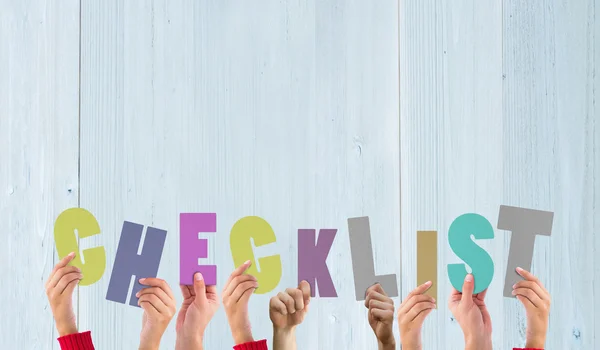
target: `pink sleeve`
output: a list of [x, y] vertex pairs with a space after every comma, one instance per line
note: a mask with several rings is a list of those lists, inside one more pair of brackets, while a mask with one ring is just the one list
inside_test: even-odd
[[267, 344], [267, 340], [263, 338], [263, 340], [251, 342], [235, 345], [233, 349], [236, 350], [268, 350]]

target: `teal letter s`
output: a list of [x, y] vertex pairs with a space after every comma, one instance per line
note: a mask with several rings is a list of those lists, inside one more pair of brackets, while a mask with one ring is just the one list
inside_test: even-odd
[[[488, 253], [471, 239], [471, 234], [476, 239], [490, 239], [494, 238], [494, 233], [492, 225], [485, 217], [472, 213], [464, 214], [455, 219], [450, 226], [448, 234], [449, 245], [455, 254], [471, 267], [475, 282], [473, 294], [482, 292], [490, 285], [494, 272], [494, 267], [492, 259]], [[465, 264], [460, 263], [458, 264], [448, 264], [447, 268], [450, 281], [454, 288], [458, 291], [462, 291], [463, 282], [467, 274]]]

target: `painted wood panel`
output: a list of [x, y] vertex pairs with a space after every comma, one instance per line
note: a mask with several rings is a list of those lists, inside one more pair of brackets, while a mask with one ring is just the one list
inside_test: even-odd
[[[419, 230], [438, 230], [438, 309], [427, 318], [423, 330], [423, 348], [442, 349], [464, 349], [463, 334], [448, 308], [447, 303], [451, 288], [447, 275], [447, 264], [461, 262], [449, 248], [447, 234], [450, 225], [455, 218], [465, 213], [479, 213], [495, 224], [499, 207], [503, 203], [502, 182], [503, 167], [502, 98], [502, 2], [444, 1], [400, 1], [400, 36], [401, 204], [402, 238], [402, 295], [406, 296], [416, 285], [416, 235]], [[487, 295], [491, 316], [496, 321], [493, 342], [494, 348], [506, 348], [501, 319], [505, 309], [501, 303], [504, 265], [503, 259], [508, 254], [500, 235], [498, 239], [477, 242], [491, 254], [495, 264], [495, 275]]]
[[[444, 2], [401, 2], [400, 11], [401, 155], [403, 286], [404, 295], [415, 286], [414, 256], [417, 230], [441, 229], [440, 271], [445, 271], [446, 264], [456, 259], [448, 249], [446, 232], [453, 219], [464, 212], [477, 212], [487, 217], [495, 227], [499, 204], [506, 204], [555, 211], [553, 238], [537, 238], [532, 269], [547, 285], [554, 299], [547, 349], [590, 349], [596, 344], [598, 328], [592, 310], [599, 310], [594, 300], [595, 287], [589, 280], [598, 274], [594, 257], [598, 250], [598, 241], [592, 233], [597, 231], [598, 199], [597, 165], [600, 114], [595, 103], [597, 78], [593, 73], [599, 65], [597, 52], [598, 28], [593, 2], [561, 3], [550, 1], [535, 3], [516, 1], [474, 3], [466, 0], [449, 5]], [[495, 259], [495, 276], [487, 298], [494, 323], [494, 348], [506, 348], [524, 345], [526, 321], [523, 309], [516, 300], [502, 298], [501, 293], [509, 245], [509, 232], [497, 231], [495, 241], [482, 243]], [[424, 327], [424, 347], [458, 349], [463, 346], [462, 335], [448, 311], [440, 310]], [[449, 284], [445, 273], [439, 284], [447, 300]]]
[[[95, 286], [80, 289], [81, 300], [80, 317], [82, 329], [93, 329], [99, 348], [134, 348], [138, 341], [142, 310], [104, 301], [123, 219], [169, 230], [159, 274], [168, 281], [178, 294], [178, 213], [183, 212], [217, 212], [217, 234], [209, 246], [209, 262], [217, 264], [219, 289], [234, 268], [228, 242], [229, 229], [243, 216], [258, 215], [269, 221], [277, 235], [277, 244], [257, 250], [257, 254], [281, 253], [283, 275], [277, 290], [251, 297], [250, 311], [255, 338], [272, 338], [267, 301], [280, 290], [297, 285], [297, 230], [301, 228], [338, 228], [338, 234], [327, 261], [339, 296], [335, 299], [316, 298], [306, 322], [298, 329], [299, 348], [377, 348], [362, 302], [355, 301], [346, 219], [368, 214], [374, 234], [375, 263], [379, 273], [399, 273], [399, 258], [394, 247], [399, 247], [399, 142], [397, 2], [391, 0], [372, 3], [338, 1], [270, 1], [257, 4], [235, 2], [147, 1], [82, 1], [81, 205], [95, 213], [104, 233], [87, 244], [104, 244], [109, 258], [107, 274]], [[233, 345], [222, 307], [207, 330], [206, 348], [228, 349]], [[174, 323], [165, 335], [162, 348], [172, 350], [175, 339]]]
[[[599, 272], [592, 267], [598, 263], [595, 257], [600, 247], [593, 233], [598, 231], [598, 203], [600, 189], [597, 185], [597, 160], [600, 115], [595, 107], [597, 79], [593, 76], [600, 63], [595, 55], [600, 37], [595, 16], [594, 1], [570, 2], [545, 1], [537, 3], [510, 1], [504, 3], [505, 34], [504, 39], [504, 153], [504, 197], [506, 202], [525, 206], [553, 209], [555, 213], [552, 239], [539, 238], [536, 243], [532, 269], [546, 284], [553, 299], [547, 349], [591, 349], [597, 344], [599, 331], [592, 310], [597, 308], [594, 296], [596, 289], [590, 281]], [[524, 337], [525, 316], [522, 310], [512, 308], [505, 314], [505, 325], [508, 317], [520, 319], [516, 327], [507, 327], [506, 331], [511, 345]]]
[[[338, 228], [328, 263], [339, 298], [316, 298], [306, 322], [299, 328], [299, 348], [376, 349], [375, 340], [367, 323], [365, 306], [355, 300], [346, 219], [364, 215], [370, 216], [377, 273], [397, 273], [402, 297], [416, 286], [416, 231], [438, 230], [438, 309], [427, 320], [423, 331], [424, 349], [462, 349], [462, 333], [446, 306], [449, 289], [446, 264], [460, 261], [448, 247], [447, 230], [453, 219], [466, 212], [480, 213], [496, 227], [499, 205], [506, 204], [555, 211], [553, 237], [536, 239], [533, 269], [554, 296], [547, 349], [592, 349], [600, 339], [598, 291], [600, 239], [595, 236], [600, 220], [600, 109], [598, 105], [600, 24], [597, 1], [409, 1], [264, 1], [259, 5], [239, 2], [151, 1], [76, 1], [44, 2], [29, 0], [0, 3], [0, 229], [11, 234], [7, 244], [0, 247], [0, 278], [25, 288], [0, 290], [2, 299], [16, 302], [25, 295], [29, 304], [6, 310], [20, 318], [0, 318], [0, 348], [57, 349], [56, 334], [42, 286], [56, 260], [52, 231], [55, 218], [62, 210], [79, 205], [95, 214], [103, 234], [81, 240], [81, 249], [103, 244], [107, 252], [107, 269], [100, 283], [79, 288], [78, 319], [81, 330], [91, 329], [98, 349], [136, 348], [143, 311], [105, 300], [123, 219], [169, 230], [159, 274], [170, 283], [179, 301], [178, 216], [180, 212], [217, 212], [217, 232], [210, 243], [208, 263], [217, 263], [220, 289], [234, 266], [228, 244], [230, 227], [243, 216], [258, 215], [269, 221], [277, 235], [277, 244], [256, 249], [256, 255], [282, 254], [283, 276], [277, 290], [252, 297], [250, 311], [255, 338], [272, 338], [267, 306], [270, 296], [297, 283], [297, 230], [301, 228]], [[511, 233], [495, 230], [496, 239], [480, 243], [495, 259], [495, 277], [487, 297], [494, 322], [494, 348], [503, 349], [524, 345], [526, 318], [518, 301], [501, 297]], [[222, 307], [207, 330], [206, 348], [231, 349], [232, 342]], [[174, 348], [174, 321], [164, 337], [162, 349]]]
[[0, 231], [4, 236], [0, 249], [0, 279], [4, 284], [0, 292], [0, 298], [3, 302], [0, 320], [0, 349], [50, 349], [58, 347], [52, 316], [43, 287], [56, 261], [53, 232], [54, 220], [61, 211], [78, 205], [78, 110], [79, 2], [70, 0], [55, 2], [28, 0], [0, 3]]

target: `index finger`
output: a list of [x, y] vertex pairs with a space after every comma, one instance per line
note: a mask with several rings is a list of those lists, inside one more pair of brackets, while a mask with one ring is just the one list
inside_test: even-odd
[[73, 260], [75, 256], [75, 252], [71, 252], [57, 263], [54, 267], [46, 283], [47, 284], [52, 278], [57, 271], [61, 268], [65, 267]]
[[170, 298], [174, 300], [175, 299], [170, 287], [167, 282], [161, 279], [157, 278], [143, 278], [139, 280], [141, 284], [154, 287], [158, 287], [164, 291]]
[[310, 301], [311, 295], [311, 289], [310, 285], [307, 281], [303, 280], [299, 285], [298, 289], [299, 288], [302, 292], [303, 298], [305, 301]]
[[375, 284], [371, 286], [367, 289], [367, 295], [370, 290], [375, 291], [386, 296], [386, 297], [388, 296], [382, 286], [378, 283]]
[[487, 293], [488, 289], [486, 288], [485, 290], [481, 292], [476, 295], [476, 298], [483, 301]]
[[544, 287], [543, 286], [539, 280], [538, 278], [528, 271], [525, 270], [519, 267], [517, 267], [516, 270], [517, 273], [524, 278], [529, 281], [530, 281], [534, 282], [542, 287]]
[[240, 276], [251, 266], [251, 262], [249, 259], [233, 271], [226, 282], [224, 286], [225, 290], [231, 282], [235, 277]]
[[422, 294], [426, 291], [431, 287], [432, 283], [431, 281], [428, 281], [417, 287], [407, 295], [406, 299], [408, 299], [413, 296]]
[[189, 288], [193, 286], [181, 285], [180, 286], [180, 287], [182, 294], [185, 300], [193, 296], [192, 292], [190, 292], [194, 289]]

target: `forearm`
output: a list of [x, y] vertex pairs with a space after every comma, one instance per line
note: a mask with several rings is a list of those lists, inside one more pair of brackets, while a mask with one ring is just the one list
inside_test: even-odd
[[274, 328], [273, 333], [273, 350], [297, 350], [296, 342], [295, 333], [295, 328], [289, 329], [282, 329]]

